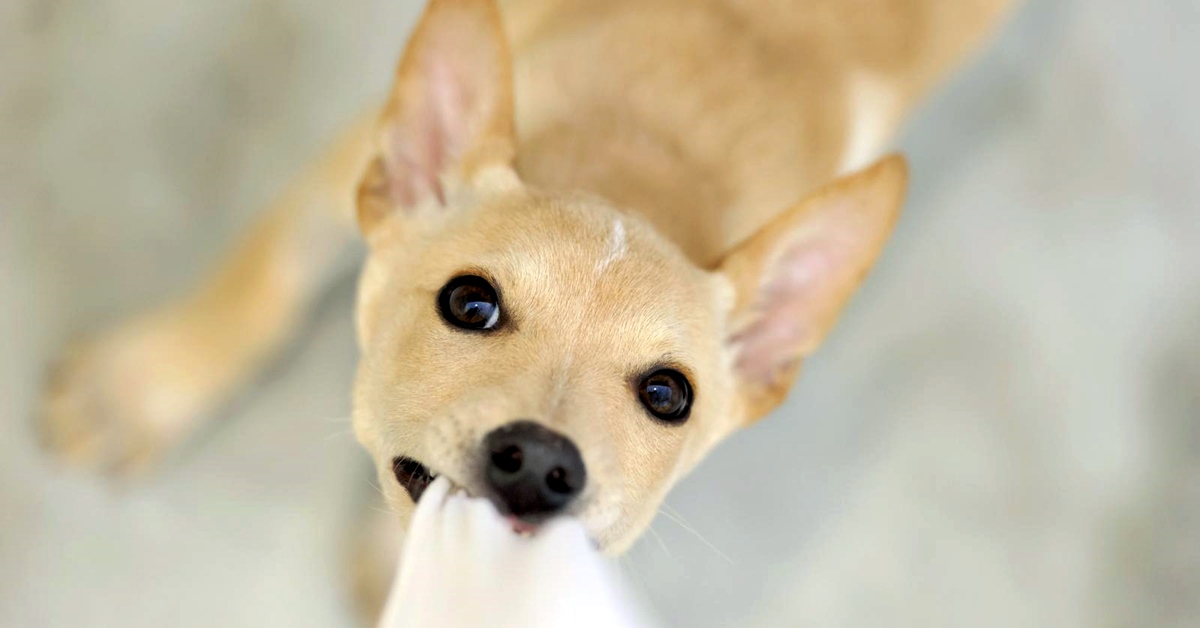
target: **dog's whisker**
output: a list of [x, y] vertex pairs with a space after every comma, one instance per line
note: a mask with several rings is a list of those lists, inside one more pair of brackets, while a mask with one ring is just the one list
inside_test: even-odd
[[389, 508], [387, 509], [381, 508], [374, 506], [368, 506], [369, 509], [377, 513], [391, 516], [397, 514]]
[[665, 555], [669, 558], [673, 560], [674, 558], [661, 535], [654, 528], [652, 524], [647, 526], [647, 531], [655, 540]]
[[721, 558], [732, 565], [734, 561], [731, 559], [717, 547], [702, 536], [699, 532], [676, 516], [667, 511], [668, 507], [665, 503], [658, 511], [661, 514], [694, 536], [701, 542]]
[[354, 437], [354, 431], [351, 427], [350, 429], [339, 430], [331, 433], [324, 437], [323, 440], [327, 442], [332, 440], [336, 438], [340, 438], [348, 436], [352, 438]]
[[367, 477], [366, 480], [369, 485], [382, 497], [386, 497], [381, 487], [375, 483], [374, 479]]

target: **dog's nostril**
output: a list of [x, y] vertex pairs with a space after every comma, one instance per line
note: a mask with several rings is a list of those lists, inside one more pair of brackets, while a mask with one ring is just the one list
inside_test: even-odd
[[498, 451], [493, 452], [491, 457], [492, 463], [495, 467], [507, 473], [515, 473], [521, 470], [523, 459], [523, 452], [517, 445], [511, 445]]
[[574, 493], [574, 489], [569, 485], [567, 471], [561, 467], [556, 467], [549, 472], [545, 479], [547, 487], [553, 492], [564, 495], [570, 495]]

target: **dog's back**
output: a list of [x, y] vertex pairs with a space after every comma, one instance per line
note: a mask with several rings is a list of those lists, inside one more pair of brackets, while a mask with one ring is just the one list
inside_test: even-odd
[[517, 128], [520, 136], [519, 166], [524, 179], [551, 188], [592, 190], [624, 206], [639, 209], [701, 264], [710, 264], [725, 251], [803, 195], [840, 172], [865, 165], [882, 150], [915, 101], [976, 46], [1010, 4], [1009, 0], [883, 0], [869, 3], [838, 0], [773, 0], [753, 2], [726, 0], [509, 0], [502, 4], [516, 64]]

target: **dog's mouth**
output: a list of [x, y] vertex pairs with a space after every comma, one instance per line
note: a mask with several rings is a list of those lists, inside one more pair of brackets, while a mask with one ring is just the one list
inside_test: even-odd
[[[422, 495], [439, 475], [417, 460], [406, 456], [400, 456], [393, 459], [392, 465], [394, 474], [398, 482], [406, 491], [414, 503], [418, 502]], [[540, 522], [527, 520], [507, 513], [505, 518], [515, 533], [524, 536], [532, 536], [540, 527]]]
[[424, 465], [414, 459], [401, 455], [393, 460], [393, 471], [398, 482], [407, 492], [415, 504], [437, 476]]

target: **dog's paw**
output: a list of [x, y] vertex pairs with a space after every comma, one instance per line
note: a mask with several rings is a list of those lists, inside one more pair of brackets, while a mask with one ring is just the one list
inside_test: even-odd
[[151, 468], [187, 432], [197, 410], [194, 395], [184, 385], [176, 365], [171, 363], [168, 352], [149, 334], [116, 334], [111, 337], [73, 347], [49, 370], [38, 422], [44, 447], [69, 465], [116, 476], [137, 476]]

